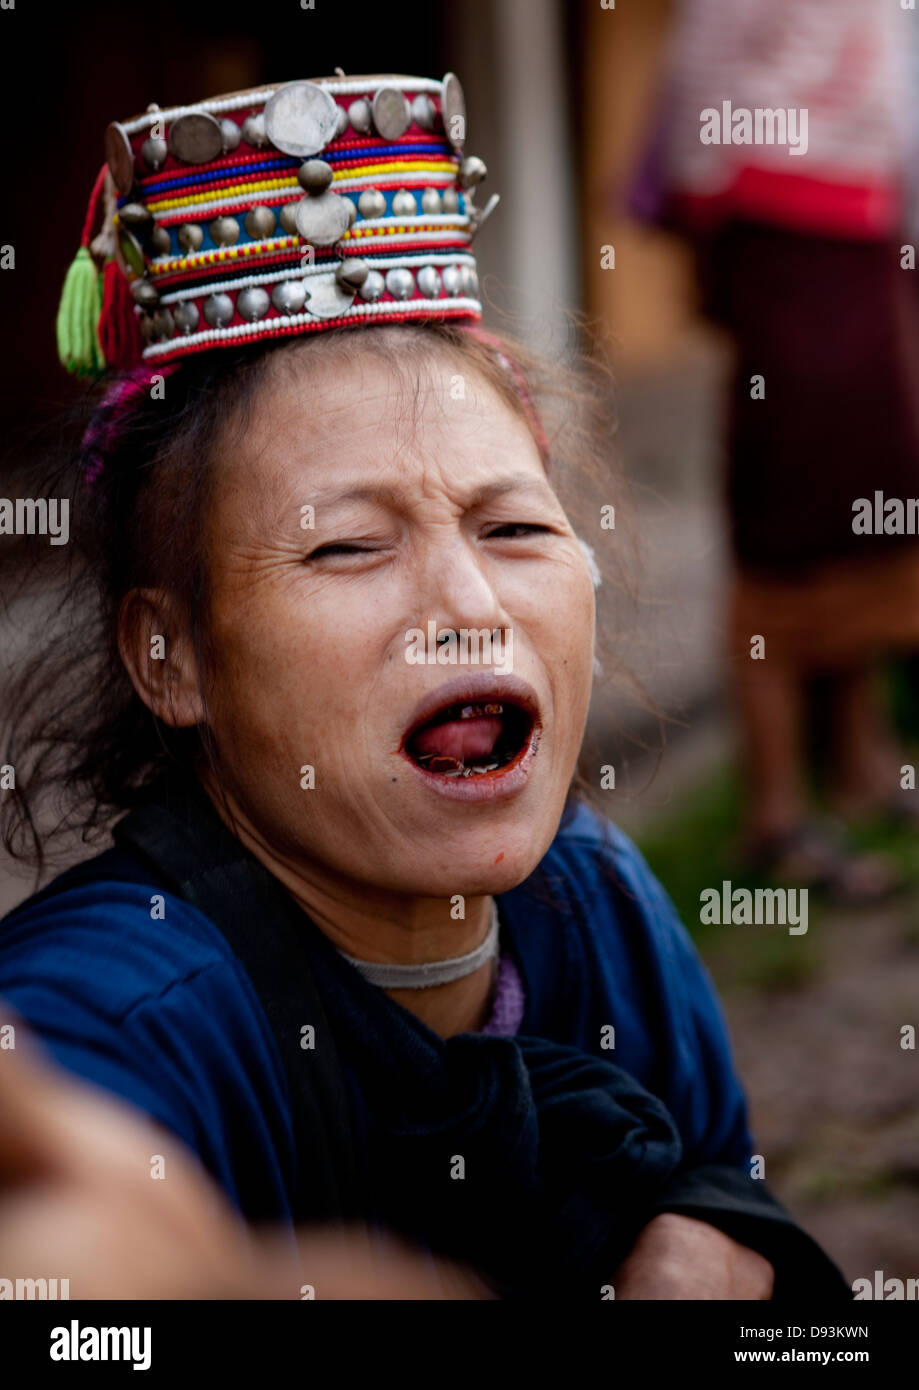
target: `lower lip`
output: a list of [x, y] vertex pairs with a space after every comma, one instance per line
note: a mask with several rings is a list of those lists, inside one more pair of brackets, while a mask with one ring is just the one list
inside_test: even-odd
[[432, 773], [406, 755], [402, 755], [416, 774], [433, 790], [444, 798], [458, 802], [477, 803], [501, 800], [518, 794], [528, 782], [540, 739], [540, 728], [534, 724], [523, 747], [508, 764], [498, 771], [478, 775], [449, 777]]

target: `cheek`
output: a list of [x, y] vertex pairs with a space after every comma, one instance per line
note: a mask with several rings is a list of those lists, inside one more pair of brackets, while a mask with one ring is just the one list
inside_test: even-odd
[[237, 753], [250, 752], [275, 763], [301, 757], [303, 747], [315, 741], [315, 732], [354, 719], [350, 696], [359, 689], [358, 667], [369, 651], [373, 622], [365, 609], [352, 615], [340, 594], [310, 590], [296, 582], [251, 587], [245, 595], [227, 596], [215, 610], [213, 641], [217, 668], [209, 700], [217, 739], [234, 742]]
[[564, 713], [560, 733], [564, 739], [569, 735], [579, 746], [590, 702], [594, 672], [594, 647], [596, 612], [594, 587], [585, 569], [577, 565], [547, 591], [541, 653], [551, 682], [555, 689], [556, 710]]
[[596, 609], [594, 588], [586, 569], [575, 561], [570, 566], [560, 567], [544, 579], [535, 595], [538, 618], [539, 639], [543, 655], [557, 661], [561, 658], [574, 674], [583, 664], [592, 671]]

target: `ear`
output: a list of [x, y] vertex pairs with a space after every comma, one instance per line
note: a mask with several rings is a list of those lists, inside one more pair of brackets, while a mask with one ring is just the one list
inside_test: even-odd
[[204, 708], [191, 636], [187, 622], [174, 596], [162, 590], [134, 589], [125, 596], [119, 613], [118, 632], [119, 653], [136, 691], [143, 702], [163, 723], [176, 728], [193, 726], [204, 721]]

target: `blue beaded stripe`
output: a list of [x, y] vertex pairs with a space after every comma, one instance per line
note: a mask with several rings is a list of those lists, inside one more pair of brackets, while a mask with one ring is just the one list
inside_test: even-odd
[[[197, 216], [192, 221], [202, 229], [204, 239], [195, 254], [201, 254], [207, 251], [225, 249], [211, 239], [209, 228], [212, 217], [201, 218]], [[392, 211], [392, 201], [399, 189], [393, 188], [389, 192], [379, 189], [384, 195], [386, 202], [386, 210], [383, 216], [392, 217], [399, 222], [407, 222], [424, 215], [419, 211], [414, 214], [396, 216]], [[226, 215], [236, 216], [240, 230], [240, 238], [232, 245], [239, 246], [255, 241], [267, 240], [264, 236], [253, 238], [248, 235], [245, 226], [245, 211]], [[178, 224], [164, 228], [170, 235], [171, 250], [168, 254], [172, 256], [185, 256], [189, 254], [178, 247]], [[271, 196], [258, 205], [278, 209], [297, 199], [289, 196], [278, 198], [274, 189]], [[443, 214], [458, 218], [466, 216], [466, 195], [457, 190], [459, 206], [456, 214]], [[273, 236], [295, 235], [282, 231], [279, 221]], [[366, 220], [358, 211], [357, 225]], [[363, 238], [355, 238], [352, 244], [358, 247]], [[435, 231], [436, 227], [423, 230]]]
[[[233, 177], [237, 174], [242, 175], [288, 169], [297, 169], [305, 161], [287, 156], [248, 163], [229, 165], [156, 183], [148, 188], [148, 192], [165, 192]], [[404, 145], [391, 145], [323, 153], [322, 160], [332, 164], [366, 157], [369, 163], [383, 156], [408, 153], [410, 149], [412, 154], [449, 156], [453, 151], [446, 141], [428, 144]], [[119, 208], [132, 200], [130, 193], [118, 198], [117, 204]]]
[[[234, 164], [221, 168], [175, 178], [152, 185], [146, 190], [150, 193], [165, 192], [206, 183], [213, 180], [233, 177], [238, 174], [258, 173], [276, 170], [299, 168], [302, 161], [286, 157], [280, 157], [244, 164]], [[130, 194], [118, 199], [119, 208], [125, 202], [130, 201]]]

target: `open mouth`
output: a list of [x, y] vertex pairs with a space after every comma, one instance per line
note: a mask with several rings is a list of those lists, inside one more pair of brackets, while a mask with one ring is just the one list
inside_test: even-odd
[[503, 697], [478, 701], [464, 700], [442, 707], [406, 737], [402, 751], [409, 759], [428, 773], [448, 778], [483, 778], [499, 776], [520, 759], [531, 744], [535, 721], [533, 713], [522, 705]]

